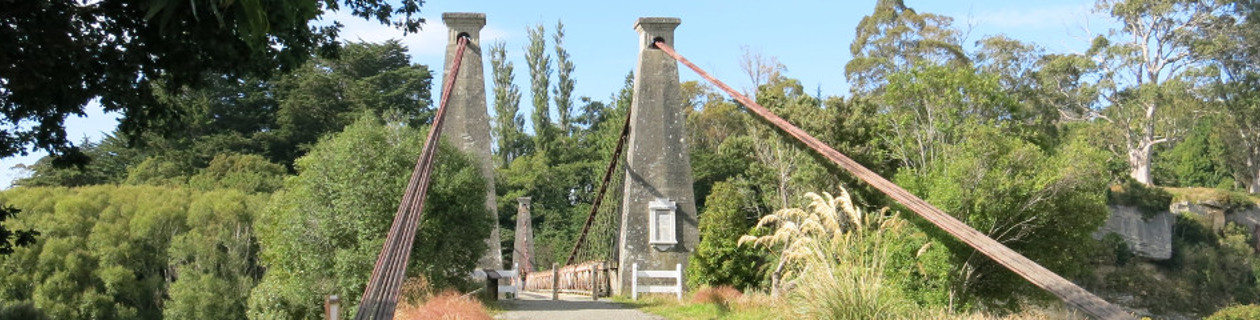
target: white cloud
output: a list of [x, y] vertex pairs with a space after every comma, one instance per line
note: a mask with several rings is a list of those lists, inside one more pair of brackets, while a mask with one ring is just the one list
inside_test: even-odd
[[[327, 21], [335, 20], [341, 22], [344, 26], [339, 35], [341, 41], [362, 41], [378, 43], [393, 39], [398, 39], [408, 47], [413, 60], [426, 60], [443, 59], [447, 37], [447, 29], [440, 18], [429, 18], [418, 33], [407, 34], [396, 28], [373, 21], [368, 21], [345, 12], [336, 12], [330, 15], [326, 15], [322, 18]], [[489, 40], [505, 40], [509, 38], [509, 34], [503, 30], [490, 26], [482, 29], [481, 38]]]

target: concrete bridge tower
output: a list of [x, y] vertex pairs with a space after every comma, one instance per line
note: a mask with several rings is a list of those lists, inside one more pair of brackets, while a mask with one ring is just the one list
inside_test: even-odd
[[639, 270], [674, 270], [677, 264], [686, 265], [699, 240], [697, 219], [685, 127], [685, 113], [680, 87], [677, 62], [652, 44], [659, 39], [674, 47], [674, 31], [681, 21], [677, 18], [639, 18], [634, 27], [639, 34], [639, 56], [635, 74], [633, 102], [631, 106], [632, 128], [629, 138], [619, 248], [619, 281], [614, 281], [613, 290], [617, 293], [629, 291], [631, 280], [630, 265], [637, 262]]
[[[461, 67], [449, 100], [442, 136], [462, 151], [473, 155], [479, 166], [487, 185], [485, 200], [485, 206], [489, 213], [488, 219], [492, 220], [492, 228], [490, 236], [486, 241], [488, 249], [478, 263], [479, 268], [503, 269], [494, 178], [495, 173], [491, 155], [490, 126], [486, 102], [483, 63], [479, 34], [486, 22], [484, 13], [443, 13], [443, 20], [449, 31], [445, 62], [446, 67], [452, 65], [460, 37], [468, 37], [468, 43], [461, 61]], [[443, 80], [447, 76], [444, 71]]]

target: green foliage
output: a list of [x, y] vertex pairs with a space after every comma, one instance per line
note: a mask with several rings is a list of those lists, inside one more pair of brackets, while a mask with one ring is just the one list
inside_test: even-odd
[[180, 163], [167, 157], [150, 157], [139, 163], [128, 171], [128, 176], [124, 183], [134, 185], [146, 185], [177, 186], [186, 184], [189, 177], [195, 169], [187, 164]]
[[952, 61], [963, 63], [969, 62], [959, 43], [959, 32], [951, 27], [952, 18], [945, 16], [928, 13], [921, 13], [906, 6], [902, 0], [881, 0], [876, 3], [873, 13], [862, 18], [856, 29], [856, 34], [850, 50], [854, 58], [845, 65], [845, 76], [853, 85], [853, 91], [865, 93], [880, 92], [887, 76], [904, 68], [923, 62], [943, 64]]
[[14, 185], [30, 187], [55, 186], [71, 187], [111, 183], [115, 184], [122, 183], [127, 175], [127, 168], [135, 165], [144, 159], [142, 151], [134, 148], [127, 148], [125, 140], [109, 134], [99, 142], [85, 142], [79, 145], [80, 150], [91, 160], [87, 163], [65, 167], [55, 166], [55, 157], [45, 157], [40, 159], [34, 164], [25, 168], [31, 172], [31, 176], [14, 181]]
[[1107, 203], [1111, 205], [1130, 206], [1138, 208], [1145, 218], [1149, 218], [1161, 212], [1168, 211], [1173, 195], [1161, 188], [1148, 186], [1129, 178], [1124, 178], [1120, 185], [1114, 185], [1109, 188], [1107, 194]]
[[495, 141], [497, 155], [501, 163], [498, 167], [505, 167], [517, 157], [528, 152], [529, 142], [524, 132], [524, 117], [519, 114], [519, 104], [521, 96], [518, 85], [514, 84], [513, 63], [507, 60], [506, 46], [505, 42], [497, 42], [489, 46], [490, 63], [492, 67], [493, 83], [493, 105], [495, 117], [493, 121], [492, 135]]
[[559, 129], [563, 135], [568, 136], [572, 134], [573, 106], [572, 91], [574, 90], [575, 82], [571, 75], [575, 68], [571, 59], [570, 55], [564, 47], [564, 25], [561, 21], [557, 21], [556, 28], [553, 35], [554, 47], [556, 55], [557, 81], [553, 91], [555, 104], [558, 115], [558, 121]]
[[234, 154], [230, 155], [220, 155], [211, 160], [209, 166], [189, 179], [189, 186], [202, 190], [210, 190], [224, 188], [240, 190], [249, 193], [264, 193], [269, 194], [277, 190], [282, 186], [287, 170], [281, 165], [272, 163], [258, 155], [245, 155]]
[[1173, 258], [1155, 264], [1134, 262], [1113, 269], [1100, 272], [1101, 283], [1092, 287], [1099, 291], [1140, 293], [1129, 305], [1140, 308], [1146, 308], [1158, 313], [1172, 312], [1205, 315], [1230, 304], [1252, 304], [1260, 302], [1260, 284], [1256, 281], [1260, 273], [1260, 260], [1253, 254], [1254, 240], [1250, 230], [1230, 223], [1221, 233], [1214, 232], [1211, 225], [1205, 218], [1192, 214], [1177, 215], [1173, 236]]
[[20, 247], [31, 245], [35, 242], [35, 237], [40, 236], [39, 232], [31, 229], [23, 230], [11, 230], [3, 225], [3, 222], [10, 219], [16, 219], [21, 210], [12, 206], [4, 205], [0, 207], [0, 256], [12, 254], [15, 246]]
[[26, 301], [27, 302], [9, 303], [0, 303], [0, 318], [7, 319], [47, 320], [50, 319], [36, 308], [32, 302]]
[[1241, 162], [1235, 160], [1236, 143], [1231, 143], [1234, 136], [1229, 132], [1225, 132], [1224, 123], [1221, 117], [1208, 117], [1199, 120], [1184, 138], [1170, 148], [1156, 150], [1153, 174], [1156, 184], [1164, 186], [1193, 187], [1207, 187], [1223, 189], [1233, 189], [1235, 183], [1233, 176], [1235, 170], [1230, 163]]
[[[1097, 229], [1105, 220], [1107, 213], [1102, 193], [1107, 182], [1102, 165], [1106, 153], [1079, 140], [1068, 143], [1051, 153], [1019, 138], [1000, 134], [993, 128], [976, 128], [957, 144], [943, 147], [945, 158], [931, 164], [922, 171], [900, 170], [894, 181], [946, 212], [1016, 251], [1061, 274], [1072, 275], [1086, 272], [1081, 264], [1091, 253], [1078, 244], [1090, 242], [1090, 232]], [[997, 302], [1001, 305], [1013, 306], [1018, 299], [1037, 297], [1024, 294], [1028, 284], [1017, 276], [989, 260], [975, 254], [973, 249], [921, 220], [915, 220], [950, 250], [952, 266], [950, 291], [955, 302], [964, 304]]]
[[1119, 234], [1113, 233], [1107, 233], [1100, 241], [1104, 248], [1110, 249], [1114, 256], [1114, 264], [1117, 266], [1125, 266], [1131, 261], [1134, 255], [1128, 244]]
[[747, 196], [748, 190], [732, 182], [720, 182], [713, 186], [713, 192], [709, 194], [707, 204], [700, 216], [700, 235], [701, 241], [693, 255], [687, 271], [688, 286], [692, 288], [727, 285], [742, 291], [754, 288], [758, 285], [765, 267], [765, 258], [758, 253], [746, 247], [741, 248], [738, 243], [739, 238], [748, 232], [754, 224], [755, 212], [749, 212], [748, 207], [751, 197]]
[[[324, 295], [337, 294], [343, 298], [344, 317], [355, 309], [389, 229], [415, 162], [423, 146], [424, 130], [387, 124], [372, 116], [364, 116], [341, 133], [323, 140], [297, 162], [299, 175], [287, 180], [284, 188], [272, 196], [270, 204], [258, 220], [258, 234], [262, 244], [262, 265], [268, 271], [250, 296], [248, 316], [255, 319], [322, 319], [321, 302]], [[411, 276], [424, 276], [437, 289], [464, 285], [468, 274], [487, 247], [484, 240], [489, 234], [492, 221], [487, 220], [484, 205], [485, 184], [474, 162], [446, 142], [439, 147], [424, 212], [424, 219], [417, 233], [407, 274]]]
[[552, 72], [550, 55], [546, 54], [546, 46], [545, 29], [543, 25], [538, 24], [533, 27], [527, 28], [529, 43], [526, 49], [525, 59], [529, 68], [533, 113], [531, 118], [535, 135], [535, 148], [541, 149], [550, 144], [551, 135], [550, 130], [552, 123], [550, 116], [549, 95], [548, 91]]
[[357, 17], [376, 19], [416, 32], [423, 21], [419, 16], [421, 0], [405, 0], [398, 4], [358, 0], [318, 2], [302, 1], [242, 1], [222, 0], [194, 2], [159, 0], [137, 5], [119, 3], [27, 2], [12, 4], [0, 17], [7, 29], [0, 34], [0, 42], [7, 43], [0, 55], [14, 63], [0, 70], [0, 82], [6, 85], [0, 100], [6, 124], [18, 129], [5, 131], [1, 137], [0, 158], [24, 153], [28, 145], [58, 155], [78, 156], [78, 152], [67, 139], [63, 125], [66, 116], [83, 114], [85, 105], [97, 98], [105, 110], [123, 113], [119, 131], [125, 136], [134, 137], [149, 128], [178, 128], [179, 113], [174, 107], [160, 103], [155, 96], [161, 91], [172, 92], [203, 85], [206, 74], [223, 74], [233, 79], [251, 76], [266, 76], [298, 67], [316, 51], [330, 53], [335, 46], [339, 23], [312, 26], [324, 13], [345, 5]]
[[1224, 308], [1203, 319], [1205, 320], [1237, 320], [1260, 319], [1260, 305], [1251, 304], [1247, 305], [1237, 305]]
[[260, 269], [250, 267], [256, 259], [257, 244], [250, 232], [254, 213], [261, 208], [264, 198], [235, 191], [200, 192], [182, 188], [151, 186], [97, 186], [76, 189], [54, 188], [19, 188], [0, 193], [0, 200], [24, 209], [27, 214], [17, 220], [19, 226], [40, 229], [43, 233], [33, 245], [19, 248], [11, 255], [0, 258], [0, 300], [33, 304], [34, 309], [52, 319], [102, 318], [161, 319], [164, 313], [175, 317], [239, 319], [245, 316], [243, 307], [250, 287], [261, 274]]

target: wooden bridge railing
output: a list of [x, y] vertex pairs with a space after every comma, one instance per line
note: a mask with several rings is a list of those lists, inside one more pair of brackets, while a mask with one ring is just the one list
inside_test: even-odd
[[540, 292], [558, 292], [589, 295], [596, 299], [601, 296], [608, 296], [610, 292], [609, 271], [604, 261], [591, 261], [562, 267], [556, 269], [531, 272], [524, 275], [524, 290]]

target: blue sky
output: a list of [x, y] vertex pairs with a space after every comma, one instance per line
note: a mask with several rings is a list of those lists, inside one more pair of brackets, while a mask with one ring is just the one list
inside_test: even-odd
[[[685, 0], [589, 1], [544, 1], [430, 0], [423, 4], [421, 15], [428, 20], [422, 32], [405, 36], [397, 30], [343, 14], [325, 16], [347, 25], [341, 34], [344, 40], [377, 42], [397, 38], [410, 47], [413, 62], [427, 65], [440, 75], [447, 33], [441, 19], [442, 12], [481, 12], [487, 15], [487, 25], [482, 31], [483, 44], [504, 40], [516, 70], [516, 83], [523, 89], [522, 112], [529, 115], [528, 71], [522, 55], [527, 42], [526, 27], [541, 23], [548, 29], [548, 41], [558, 19], [566, 26], [565, 46], [574, 61], [575, 97], [587, 96], [604, 102], [622, 86], [625, 75], [634, 68], [637, 57], [637, 35], [631, 26], [638, 17], [679, 17], [682, 21], [675, 34], [675, 48], [699, 66], [737, 88], [751, 86], [738, 65], [745, 48], [777, 59], [787, 67], [786, 76], [799, 79], [811, 93], [819, 87], [824, 95], [845, 95], [849, 91], [843, 75], [844, 64], [852, 58], [849, 49], [858, 22], [873, 11], [875, 1], [689, 1]], [[964, 43], [969, 45], [987, 36], [1000, 34], [1044, 47], [1049, 52], [1080, 52], [1086, 49], [1093, 34], [1104, 33], [1115, 24], [1105, 16], [1094, 12], [1092, 0], [1041, 1], [927, 1], [905, 0], [906, 5], [922, 13], [933, 13], [954, 17], [954, 26], [966, 33]], [[87, 117], [67, 119], [66, 125], [69, 136], [76, 141], [84, 139], [98, 140], [117, 125], [116, 114], [103, 114], [97, 106], [89, 106]], [[11, 168], [18, 164], [31, 164], [44, 154], [34, 153], [28, 156], [0, 159], [0, 188], [5, 188], [24, 172]], [[682, 81], [700, 79], [688, 70], [680, 70]], [[440, 86], [438, 79], [432, 91], [436, 102]], [[489, 79], [489, 64], [486, 60], [486, 72]]]

